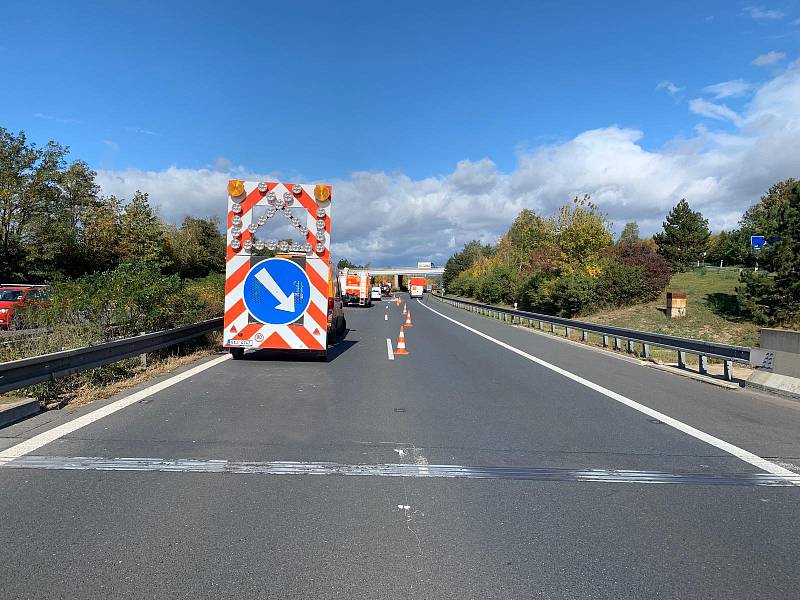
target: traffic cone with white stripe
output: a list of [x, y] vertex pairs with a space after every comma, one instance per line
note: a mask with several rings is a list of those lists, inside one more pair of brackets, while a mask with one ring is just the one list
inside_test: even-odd
[[406, 316], [405, 327], [413, 327], [413, 322], [412, 324], [410, 310], [406, 312]]
[[404, 328], [401, 326], [397, 342], [397, 346], [394, 352], [395, 355], [407, 355], [408, 351], [406, 350], [404, 332]]

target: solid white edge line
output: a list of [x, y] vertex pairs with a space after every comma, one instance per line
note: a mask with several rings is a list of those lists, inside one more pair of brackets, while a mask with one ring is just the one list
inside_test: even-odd
[[391, 339], [389, 338], [386, 339], [387, 345], [388, 360], [394, 360], [394, 356]]
[[800, 485], [796, 479], [796, 473], [723, 440], [709, 434], [658, 411], [637, 402], [629, 398], [550, 363], [546, 361], [490, 336], [441, 313], [417, 300], [421, 306], [447, 320], [477, 335], [548, 369], [644, 414], [654, 418], [680, 431], [730, 454], [739, 459], [774, 475], [785, 477], [795, 485]]
[[146, 398], [176, 384], [181, 382], [230, 358], [231, 354], [225, 354], [148, 387], [42, 433], [0, 452], [0, 465], [7, 463], [32, 452], [45, 445]]

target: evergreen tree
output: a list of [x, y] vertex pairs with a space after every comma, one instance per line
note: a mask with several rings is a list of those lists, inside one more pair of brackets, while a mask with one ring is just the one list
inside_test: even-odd
[[758, 322], [769, 325], [784, 325], [800, 326], [800, 182], [790, 179], [774, 185], [758, 204], [749, 209], [742, 221], [753, 227], [758, 233], [774, 240], [762, 250], [759, 256], [759, 264], [773, 273], [742, 272], [739, 293], [740, 306]]
[[686, 199], [681, 199], [679, 203], [672, 209], [663, 224], [663, 232], [659, 233], [654, 236], [659, 252], [669, 263], [674, 271], [684, 271], [695, 262], [702, 259], [710, 236], [707, 219], [704, 219], [700, 212], [691, 210]]

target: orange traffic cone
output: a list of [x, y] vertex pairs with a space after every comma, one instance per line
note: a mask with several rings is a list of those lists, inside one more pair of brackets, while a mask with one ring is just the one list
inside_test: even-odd
[[411, 319], [410, 311], [407, 311], [406, 316], [405, 327], [413, 327], [413, 325]]
[[397, 342], [397, 346], [394, 355], [407, 355], [408, 351], [406, 350], [404, 332], [404, 328], [401, 326]]

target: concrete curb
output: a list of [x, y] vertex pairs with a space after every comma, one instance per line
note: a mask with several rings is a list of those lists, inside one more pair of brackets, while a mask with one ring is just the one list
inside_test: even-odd
[[4, 427], [40, 412], [40, 405], [38, 400], [29, 398], [15, 398], [17, 399], [0, 400], [0, 427]]
[[795, 399], [800, 399], [800, 379], [793, 377], [765, 371], [755, 370], [745, 383], [746, 387], [777, 394]]
[[738, 389], [742, 386], [734, 382], [730, 382], [716, 379], [696, 373], [668, 365], [653, 363], [648, 363], [647, 366], [663, 371], [688, 378], [727, 389]]

